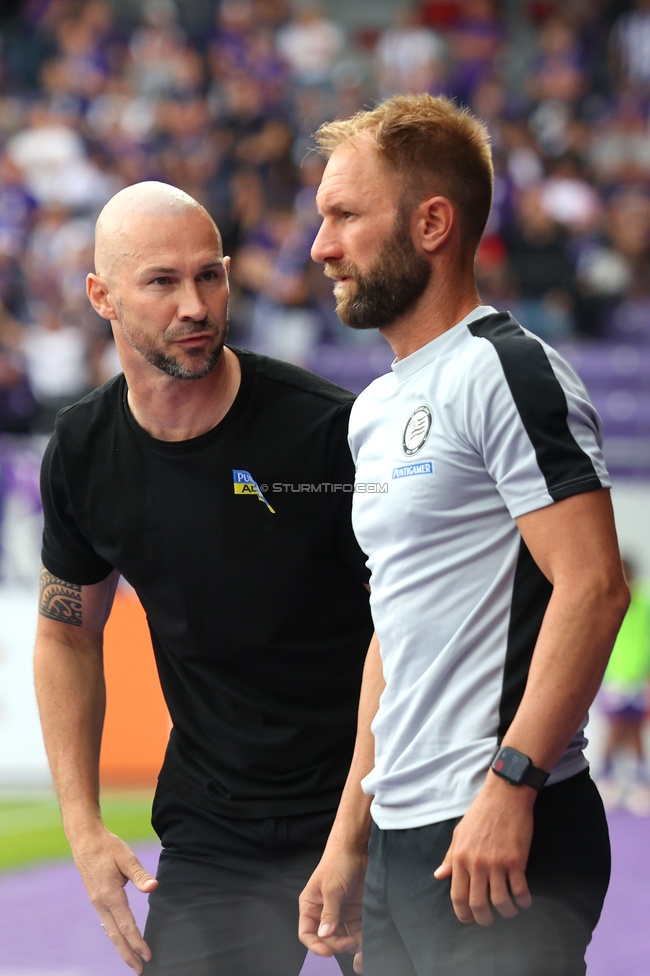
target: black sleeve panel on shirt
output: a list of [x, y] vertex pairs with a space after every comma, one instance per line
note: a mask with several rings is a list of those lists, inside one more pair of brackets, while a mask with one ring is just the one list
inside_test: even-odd
[[513, 585], [511, 607], [501, 695], [499, 705], [498, 743], [501, 742], [514, 718], [523, 696], [527, 682], [531, 662], [553, 587], [538, 567], [525, 544], [521, 538]]
[[41, 467], [40, 483], [44, 517], [43, 540], [41, 556], [44, 567], [60, 579], [73, 583], [87, 585], [98, 583], [109, 575], [113, 568], [95, 552], [80, 530], [72, 512], [62, 469], [56, 434], [54, 433], [45, 451]]
[[525, 333], [521, 326], [507, 313], [499, 313], [470, 324], [469, 329], [474, 336], [488, 340], [496, 351], [515, 404], [534, 449], [538, 464], [553, 500], [557, 501], [580, 492], [595, 490], [601, 487], [601, 482], [590, 458], [575, 440], [568, 424], [568, 409], [566, 396], [554, 372], [541, 343]]

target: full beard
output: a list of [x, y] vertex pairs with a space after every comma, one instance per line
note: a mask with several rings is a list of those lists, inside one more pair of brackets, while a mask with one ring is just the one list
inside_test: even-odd
[[348, 277], [354, 284], [348, 286], [348, 293], [336, 295], [336, 312], [342, 323], [354, 329], [361, 330], [385, 328], [409, 311], [416, 303], [424, 292], [430, 280], [431, 270], [429, 262], [415, 250], [408, 228], [406, 217], [397, 217], [393, 231], [383, 245], [375, 263], [367, 272], [361, 272], [355, 264], [343, 262], [328, 262], [324, 272], [330, 277]]

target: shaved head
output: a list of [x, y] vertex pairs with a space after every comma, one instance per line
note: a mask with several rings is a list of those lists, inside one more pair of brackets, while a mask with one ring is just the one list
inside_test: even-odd
[[228, 285], [229, 258], [224, 257], [221, 237], [213, 220], [205, 208], [185, 192], [168, 184], [150, 181], [132, 185], [118, 192], [104, 207], [96, 223], [95, 272], [87, 276], [87, 294], [95, 311], [111, 323], [119, 356], [126, 373], [128, 369], [132, 378], [146, 363], [177, 379], [202, 379], [217, 363], [227, 335]]
[[218, 230], [207, 210], [191, 196], [180, 189], [161, 182], [147, 181], [126, 187], [110, 199], [101, 212], [96, 224], [95, 241], [95, 272], [106, 278], [113, 278], [125, 262], [133, 261], [134, 249], [140, 239], [142, 231], [141, 218], [185, 217], [189, 211], [203, 215], [213, 226], [220, 244], [221, 238]]

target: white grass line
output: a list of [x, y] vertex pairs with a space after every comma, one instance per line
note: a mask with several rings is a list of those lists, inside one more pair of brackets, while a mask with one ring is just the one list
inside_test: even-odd
[[[61, 827], [61, 821], [58, 804], [54, 802], [33, 806], [18, 807], [7, 810], [0, 809], [0, 838], [28, 832]], [[0, 969], [0, 976], [5, 976], [4, 972]]]

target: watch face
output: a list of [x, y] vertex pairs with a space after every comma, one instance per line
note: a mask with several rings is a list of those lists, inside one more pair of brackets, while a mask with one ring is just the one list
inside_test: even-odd
[[530, 786], [539, 791], [545, 785], [550, 773], [535, 767], [529, 757], [515, 749], [506, 746], [500, 748], [491, 766], [494, 772], [505, 779], [510, 783], [517, 786], [522, 785]]
[[499, 753], [493, 765], [494, 770], [502, 776], [514, 783], [520, 783], [525, 775], [527, 769], [530, 765], [530, 762], [526, 756], [505, 746]]

